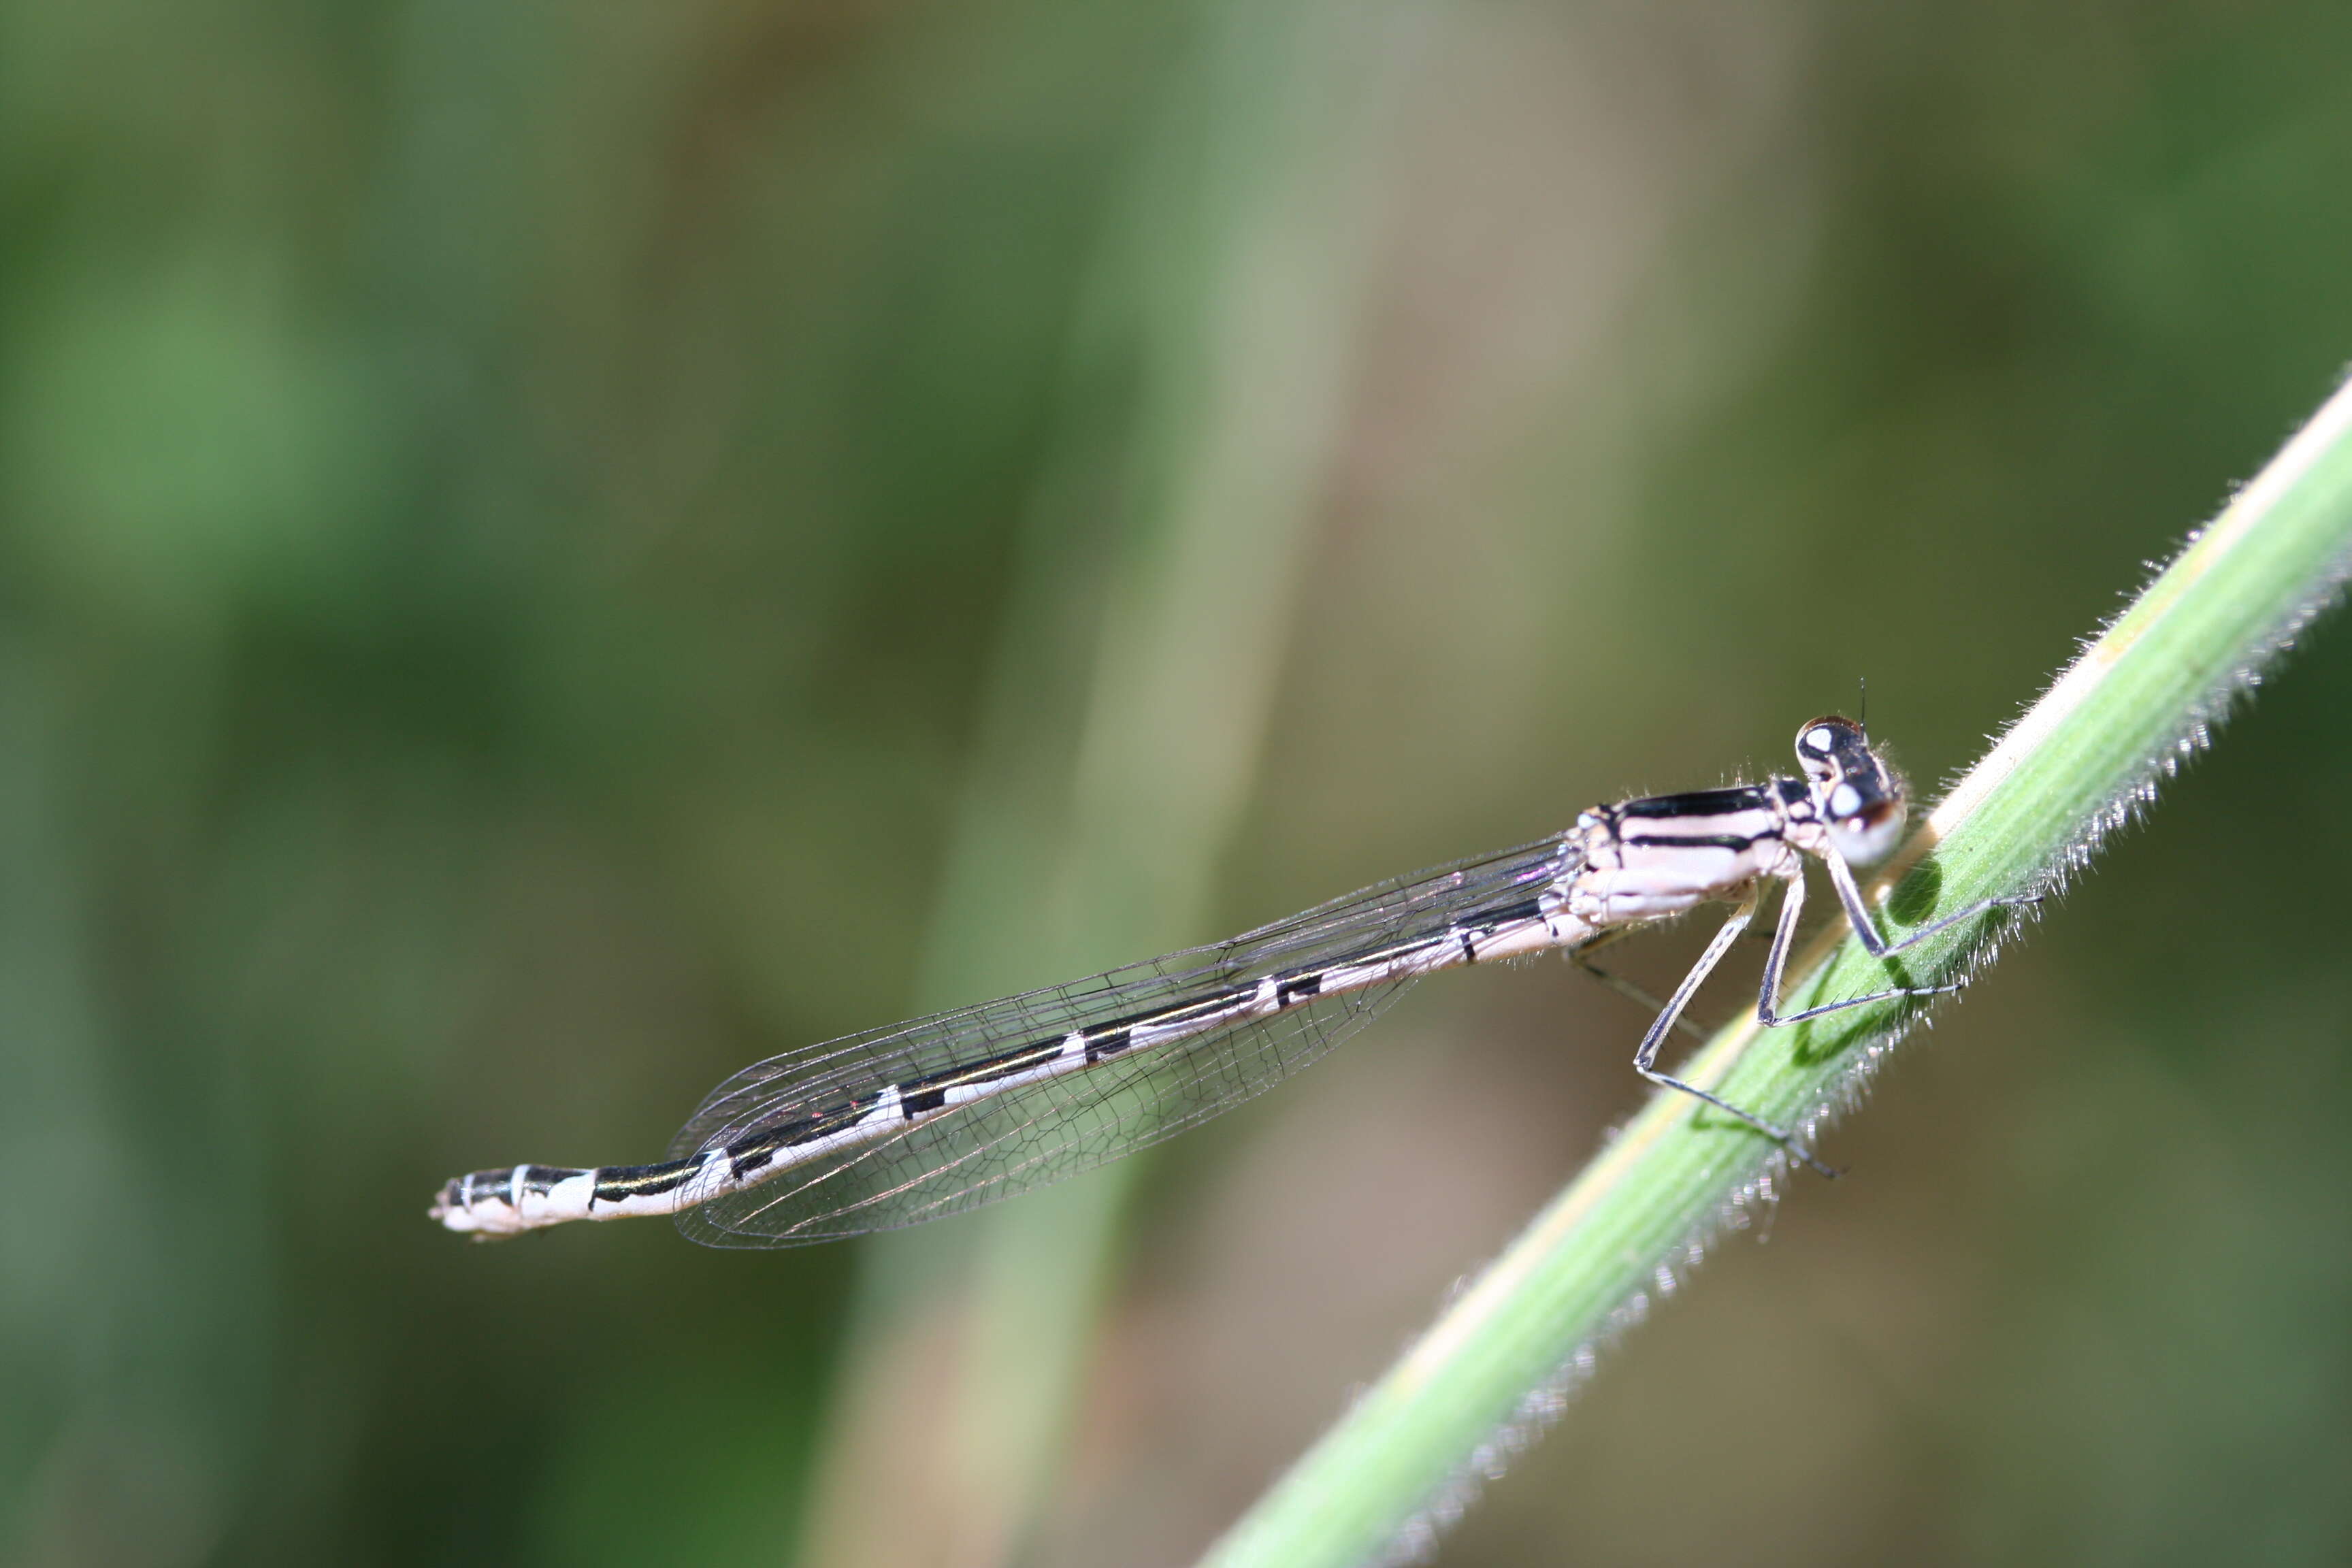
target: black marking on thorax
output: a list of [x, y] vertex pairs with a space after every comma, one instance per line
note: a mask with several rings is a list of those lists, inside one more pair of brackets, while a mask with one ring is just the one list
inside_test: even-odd
[[[1719, 848], [1738, 853], [1781, 837], [1788, 815], [1779, 780], [1765, 784], [1641, 798], [1601, 808], [1601, 816], [1612, 838], [1624, 847], [1664, 848]], [[1675, 824], [1720, 824], [1725, 818], [1749, 817], [1756, 825], [1752, 832], [1675, 832]]]
[[1611, 808], [1616, 817], [1627, 819], [1664, 819], [1720, 816], [1774, 806], [1770, 785], [1741, 785], [1631, 800]]

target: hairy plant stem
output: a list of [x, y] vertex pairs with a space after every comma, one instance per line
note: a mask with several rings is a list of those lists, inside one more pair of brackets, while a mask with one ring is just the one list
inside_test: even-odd
[[[1331, 1568], [1423, 1551], [1487, 1477], [1544, 1425], [1613, 1334], [1637, 1320], [1726, 1224], [1737, 1225], [1786, 1170], [1786, 1154], [1737, 1122], [1679, 1094], [1660, 1093], [1426, 1333], [1208, 1553], [1216, 1568]], [[2352, 387], [2347, 387], [2165, 568], [1958, 784], [1864, 892], [1892, 935], [1984, 899], [2056, 890], [2190, 753], [2311, 617], [2329, 605], [2352, 563]], [[1862, 1084], [1923, 1009], [1906, 1001], [1840, 1013], [1791, 1028], [1759, 1031], [1751, 1013], [1722, 1030], [1688, 1067], [1687, 1077], [1807, 1135], [1855, 1102]], [[1833, 927], [1794, 969], [1791, 1007], [1887, 986], [1949, 984], [1980, 971], [2017, 917], [2003, 911], [1928, 940], [1889, 963]]]

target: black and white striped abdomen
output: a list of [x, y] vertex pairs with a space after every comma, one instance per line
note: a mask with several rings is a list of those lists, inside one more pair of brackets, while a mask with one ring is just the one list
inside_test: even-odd
[[680, 1133], [668, 1162], [593, 1171], [531, 1165], [479, 1173], [446, 1184], [432, 1215], [449, 1228], [493, 1237], [572, 1220], [677, 1214], [699, 1239], [760, 1245], [823, 1239], [909, 1223], [1030, 1187], [1140, 1146], [1280, 1080], [1416, 977], [1441, 969], [1572, 945], [1594, 934], [1566, 909], [1578, 856], [1571, 841], [1558, 839], [1349, 898], [1218, 946], [777, 1058], [721, 1084]]

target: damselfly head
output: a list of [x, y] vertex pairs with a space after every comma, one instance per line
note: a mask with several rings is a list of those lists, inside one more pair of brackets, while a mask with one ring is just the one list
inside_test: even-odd
[[1900, 778], [1876, 755], [1859, 723], [1831, 714], [1811, 721], [1799, 731], [1795, 748], [1816, 806], [1834, 849], [1851, 865], [1866, 867], [1886, 858], [1901, 838], [1906, 816], [1906, 790]]

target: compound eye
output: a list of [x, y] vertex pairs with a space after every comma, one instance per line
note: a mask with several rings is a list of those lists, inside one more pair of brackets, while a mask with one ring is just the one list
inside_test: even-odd
[[1841, 716], [1831, 714], [1811, 720], [1797, 731], [1794, 750], [1807, 776], [1819, 780], [1835, 777], [1852, 770], [1857, 756], [1866, 752], [1868, 746], [1859, 727]]

